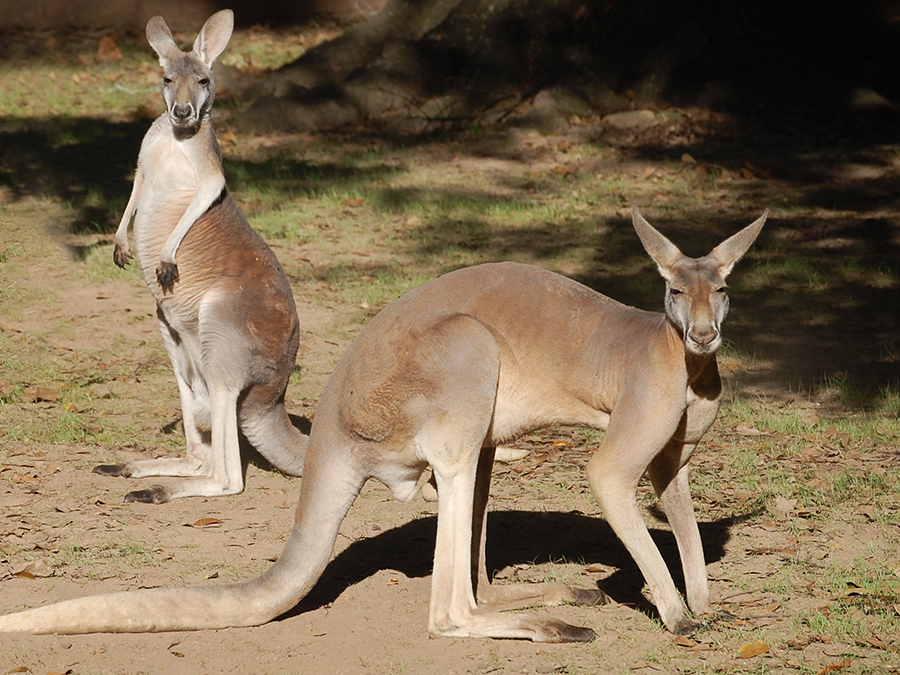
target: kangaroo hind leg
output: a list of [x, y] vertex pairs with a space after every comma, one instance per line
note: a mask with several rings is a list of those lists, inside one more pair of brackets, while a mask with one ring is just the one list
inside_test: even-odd
[[132, 477], [171, 476], [187, 478], [182, 483], [156, 487], [127, 493], [126, 501], [162, 503], [175, 498], [190, 496], [220, 496], [240, 493], [243, 489], [243, 473], [241, 464], [237, 420], [237, 402], [246, 378], [246, 359], [240, 348], [244, 338], [226, 322], [210, 322], [207, 317], [216, 315], [215, 299], [205, 300], [200, 312], [200, 329], [197, 334], [182, 335], [175, 331], [160, 313], [160, 322], [164, 342], [173, 364], [181, 398], [187, 449], [186, 457], [143, 460], [94, 469], [99, 473]]
[[503, 611], [533, 605], [551, 606], [564, 604], [583, 605], [598, 605], [610, 603], [609, 597], [600, 589], [584, 589], [572, 587], [559, 583], [539, 583], [493, 584], [488, 576], [486, 560], [486, 521], [490, 482], [495, 448], [485, 448], [481, 453], [476, 477], [473, 522], [472, 554], [475, 565], [473, 580], [475, 584], [477, 605], [480, 610]]
[[[163, 457], [95, 467], [92, 472], [104, 475], [137, 478], [160, 476], [185, 477], [205, 476], [209, 474], [211, 461], [210, 400], [207, 384], [203, 378], [199, 361], [199, 346], [190, 343], [190, 336], [182, 336], [175, 331], [165, 318], [162, 312], [158, 310], [158, 319], [163, 342], [173, 367], [180, 398], [183, 425], [186, 443], [186, 455], [181, 457]], [[153, 501], [166, 501], [161, 493]]]
[[[433, 348], [428, 355], [418, 354], [419, 364], [428, 367], [440, 393], [430, 401], [415, 435], [425, 457], [432, 465], [438, 493], [438, 520], [428, 629], [435, 634], [454, 637], [471, 636], [502, 638], [521, 638], [545, 642], [585, 641], [594, 638], [593, 630], [571, 626], [559, 620], [478, 608], [473, 586], [483, 573], [482, 549], [483, 527], [493, 450], [485, 450], [492, 421], [500, 370], [500, 351], [491, 333], [481, 324], [469, 317], [457, 315], [443, 321], [429, 338]], [[428, 359], [432, 353], [438, 358]]]

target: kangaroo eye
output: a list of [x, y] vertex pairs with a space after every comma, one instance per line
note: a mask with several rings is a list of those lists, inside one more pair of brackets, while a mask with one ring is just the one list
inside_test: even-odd
[[202, 78], [199, 80], [199, 84], [203, 86], [205, 86], [209, 84], [209, 79], [207, 78]]
[[725, 288], [727, 287], [721, 287], [716, 290], [716, 293], [723, 294], [725, 294], [727, 289]]
[[674, 296], [681, 295], [683, 294], [683, 291], [673, 288], [671, 289], [670, 290], [670, 294]]
[[170, 77], [166, 76], [164, 76], [163, 79], [163, 83], [168, 85], [172, 83], [172, 79]]

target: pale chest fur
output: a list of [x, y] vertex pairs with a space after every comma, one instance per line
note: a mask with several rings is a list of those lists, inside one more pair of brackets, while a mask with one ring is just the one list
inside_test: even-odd
[[712, 389], [702, 388], [695, 388], [689, 385], [686, 391], [686, 409], [683, 428], [678, 435], [680, 440], [690, 444], [696, 444], [713, 424], [717, 416], [721, 400], [721, 385]]
[[177, 141], [169, 130], [158, 119], [146, 136], [140, 152], [138, 166], [144, 178], [133, 226], [133, 238], [136, 257], [145, 281], [158, 301], [162, 294], [156, 279], [156, 268], [159, 264], [162, 247], [193, 199], [197, 188], [197, 174], [186, 145], [192, 141]]
[[144, 179], [134, 221], [134, 247], [145, 280], [155, 279], [160, 252], [166, 240], [175, 228], [197, 191], [197, 172], [191, 160], [188, 145], [191, 141], [177, 141], [166, 125], [157, 120], [144, 139], [138, 159], [138, 169], [143, 175]]

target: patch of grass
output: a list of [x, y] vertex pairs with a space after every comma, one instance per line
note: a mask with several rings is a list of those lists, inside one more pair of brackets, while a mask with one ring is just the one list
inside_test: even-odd
[[68, 575], [94, 580], [115, 576], [141, 568], [159, 566], [162, 562], [159, 556], [146, 548], [142, 542], [130, 535], [124, 533], [122, 540], [114, 543], [98, 544], [87, 548], [76, 544], [63, 546], [51, 558], [54, 567], [69, 568]]

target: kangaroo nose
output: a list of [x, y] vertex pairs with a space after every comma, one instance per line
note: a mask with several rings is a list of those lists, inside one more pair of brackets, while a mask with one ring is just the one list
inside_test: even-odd
[[707, 330], [703, 331], [692, 331], [690, 334], [691, 340], [700, 346], [707, 346], [713, 342], [716, 337], [716, 332], [711, 330]]
[[191, 106], [187, 105], [180, 105], [176, 104], [173, 109], [173, 113], [176, 118], [180, 120], [185, 120], [190, 116], [191, 112]]

